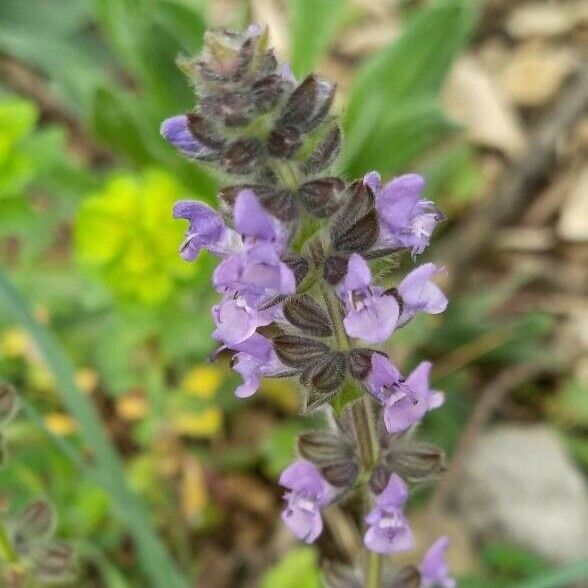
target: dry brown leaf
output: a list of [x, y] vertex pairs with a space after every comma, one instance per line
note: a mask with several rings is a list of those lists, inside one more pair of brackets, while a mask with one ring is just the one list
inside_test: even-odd
[[507, 31], [515, 38], [525, 38], [535, 36], [545, 37], [562, 35], [571, 31], [576, 24], [571, 11], [563, 2], [542, 2], [534, 1], [516, 8], [511, 13], [506, 24]]
[[501, 78], [503, 88], [516, 104], [529, 107], [540, 106], [550, 101], [556, 94], [574, 68], [575, 60], [573, 52], [568, 48], [557, 48], [537, 42], [530, 42], [522, 45], [513, 52]]
[[524, 150], [526, 142], [518, 117], [512, 107], [488, 74], [473, 56], [466, 56], [458, 60], [453, 68], [445, 87], [443, 95], [443, 103], [449, 116], [465, 127], [471, 140], [479, 145], [500, 150], [511, 158], [516, 158]]
[[563, 206], [557, 229], [559, 236], [563, 239], [569, 241], [588, 241], [588, 165], [582, 171], [571, 189], [568, 197]]

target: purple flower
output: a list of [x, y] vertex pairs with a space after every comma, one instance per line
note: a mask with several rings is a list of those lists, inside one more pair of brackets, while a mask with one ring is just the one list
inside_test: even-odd
[[441, 392], [430, 389], [429, 384], [430, 362], [421, 362], [405, 380], [393, 364], [386, 358], [379, 354], [372, 354], [372, 369], [366, 381], [367, 388], [383, 405], [383, 415], [386, 429], [391, 434], [403, 432], [421, 420], [427, 412], [442, 405], [445, 399]]
[[186, 200], [176, 202], [173, 209], [173, 216], [177, 219], [185, 219], [189, 221], [189, 227], [185, 235], [185, 240], [180, 249], [181, 256], [188, 261], [194, 261], [202, 248], [206, 249], [217, 255], [227, 255], [242, 249], [242, 243], [238, 234], [226, 226], [216, 211], [201, 202]]
[[213, 282], [216, 288], [224, 292], [236, 292], [252, 299], [256, 299], [277, 294], [293, 294], [296, 288], [294, 273], [280, 258], [286, 242], [286, 233], [282, 224], [267, 213], [259, 203], [252, 191], [244, 190], [238, 194], [234, 209], [234, 220], [236, 229], [244, 238], [244, 247], [242, 251], [225, 259], [216, 269], [213, 276]]
[[280, 362], [275, 353], [271, 342], [260, 334], [255, 333], [248, 339], [237, 344], [233, 345], [232, 349], [239, 352], [233, 356], [233, 369], [243, 377], [243, 383], [238, 386], [235, 391], [235, 395], [240, 398], [245, 398], [251, 396], [258, 390], [262, 376], [275, 376], [286, 371], [286, 367]]
[[409, 320], [418, 312], [426, 312], [432, 314], [437, 314], [442, 312], [447, 308], [448, 301], [445, 295], [438, 286], [431, 281], [431, 277], [443, 270], [437, 268], [433, 263], [425, 263], [412, 271], [402, 280], [397, 289], [400, 296], [403, 302], [403, 306], [399, 322], [400, 326], [404, 324]]
[[407, 486], [397, 474], [392, 474], [385, 489], [377, 496], [375, 508], [367, 515], [365, 519], [369, 526], [364, 538], [364, 543], [369, 550], [381, 554], [387, 554], [405, 551], [412, 549], [414, 545], [414, 540], [412, 532], [402, 510], [408, 496]]
[[245, 239], [246, 244], [254, 244], [260, 241], [273, 244], [275, 248], [280, 254], [284, 252], [287, 238], [287, 232], [283, 224], [265, 211], [259, 202], [253, 191], [246, 189], [239, 192], [236, 198], [233, 213], [235, 228]]
[[346, 315], [343, 321], [346, 332], [350, 337], [358, 338], [370, 343], [381, 343], [388, 339], [396, 327], [399, 316], [399, 307], [395, 297], [382, 294], [384, 289], [371, 285], [372, 278], [368, 263], [358, 254], [354, 253], [349, 257], [347, 272], [339, 289], [339, 294], [346, 306]]
[[370, 172], [364, 178], [364, 182], [375, 194], [377, 211], [380, 223], [380, 234], [378, 243], [381, 247], [404, 248], [411, 248], [413, 255], [422, 253], [429, 243], [431, 235], [436, 225], [443, 217], [439, 211], [432, 202], [419, 198], [426, 182], [423, 178], [416, 174], [403, 175], [392, 180], [382, 187], [380, 177], [376, 172]]
[[213, 334], [213, 337], [225, 344], [229, 348], [244, 341], [252, 336], [258, 327], [270, 324], [272, 320], [268, 313], [260, 312], [248, 305], [244, 298], [236, 298], [234, 299], [226, 299], [213, 307], [213, 317], [217, 326]]
[[449, 538], [445, 536], [438, 539], [427, 551], [424, 556], [420, 566], [420, 570], [423, 588], [432, 588], [436, 587], [443, 588], [455, 588], [457, 584], [456, 580], [451, 576], [449, 567], [445, 560], [445, 555], [449, 545]]
[[229, 257], [218, 265], [213, 275], [213, 283], [218, 290], [224, 292], [235, 291], [254, 300], [277, 294], [291, 294], [295, 292], [296, 286], [293, 272], [280, 258], [274, 247], [268, 243], [259, 243], [247, 248], [241, 253]]
[[170, 143], [185, 155], [195, 158], [200, 159], [208, 157], [214, 153], [214, 151], [196, 139], [191, 132], [189, 127], [188, 116], [184, 114], [171, 117], [163, 121], [160, 128], [161, 135]]
[[282, 519], [294, 534], [300, 539], [308, 543], [314, 542], [321, 533], [323, 528], [321, 510], [329, 504], [334, 496], [334, 489], [324, 480], [319, 471], [312, 463], [305, 460], [299, 459], [287, 468], [280, 477], [279, 483], [290, 491], [283, 496], [288, 503], [282, 513]]

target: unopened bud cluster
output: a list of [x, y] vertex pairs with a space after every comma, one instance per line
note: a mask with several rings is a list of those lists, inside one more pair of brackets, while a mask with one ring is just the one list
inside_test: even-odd
[[[0, 529], [3, 539], [0, 543], [0, 580], [5, 588], [25, 588], [32, 585], [52, 585], [70, 582], [74, 579], [74, 552], [71, 547], [54, 538], [56, 519], [54, 510], [50, 504], [43, 500], [37, 500], [32, 502], [17, 515], [6, 522], [0, 520]], [[0, 383], [0, 436], [4, 427], [15, 415], [18, 409], [18, 397], [13, 387], [8, 384]]]
[[[393, 334], [420, 312], [441, 313], [448, 299], [432, 280], [440, 270], [431, 262], [415, 267], [397, 285], [381, 284], [372, 268], [406, 253], [412, 260], [428, 246], [431, 234], [442, 216], [432, 203], [421, 197], [425, 181], [416, 174], [403, 175], [383, 185], [376, 171], [349, 183], [331, 170], [342, 145], [339, 123], [331, 113], [335, 85], [312, 74], [299, 82], [286, 65], [279, 64], [268, 45], [267, 29], [254, 24], [244, 33], [220, 31], [206, 33], [203, 55], [180, 63], [199, 91], [199, 103], [193, 112], [172, 117], [162, 124], [162, 135], [190, 159], [214, 167], [229, 184], [219, 191], [220, 213], [197, 201], [178, 201], [173, 216], [190, 222], [180, 255], [193, 262], [203, 248], [220, 258], [212, 283], [222, 297], [212, 310], [218, 351], [230, 351], [233, 368], [244, 378], [235, 395], [244, 398], [256, 393], [262, 378], [295, 378], [303, 388], [305, 412], [321, 408], [330, 414], [331, 429], [301, 434], [298, 444], [300, 458], [283, 472], [279, 482], [287, 490], [282, 518], [298, 538], [311, 543], [323, 532], [322, 509], [359, 489], [371, 492], [373, 509], [365, 517], [364, 543], [369, 550], [382, 554], [412, 549], [414, 538], [404, 512], [409, 484], [433, 481], [443, 469], [443, 455], [437, 448], [410, 440], [406, 433], [416, 426], [428, 411], [443, 404], [443, 394], [429, 388], [430, 362], [422, 362], [405, 378], [390, 360], [384, 346]], [[450, 587], [455, 584], [443, 559], [448, 544], [444, 537], [433, 545], [418, 568], [406, 568], [385, 578], [386, 587]], [[362, 402], [364, 393], [375, 402], [379, 442], [377, 462], [368, 464], [360, 451], [362, 432], [350, 405], [336, 413], [330, 405], [343, 406], [348, 399]], [[362, 576], [352, 569], [335, 564], [324, 571], [331, 588], [362, 586]]]

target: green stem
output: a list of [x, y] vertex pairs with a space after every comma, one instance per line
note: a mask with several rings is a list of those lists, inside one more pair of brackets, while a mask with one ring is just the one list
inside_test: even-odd
[[321, 292], [327, 308], [327, 311], [333, 327], [335, 338], [338, 350], [345, 351], [352, 347], [344, 327], [340, 304], [334, 293], [322, 279], [320, 285]]
[[4, 523], [0, 519], [0, 556], [5, 562], [10, 563], [18, 563], [18, 556], [16, 552], [13, 547], [5, 527]]
[[[369, 471], [373, 469], [377, 463], [379, 455], [379, 445], [376, 425], [373, 412], [372, 399], [368, 395], [364, 395], [352, 405], [352, 412], [356, 436], [364, 470]], [[368, 552], [365, 566], [366, 588], [379, 588], [381, 580], [381, 569], [382, 559], [380, 554]], [[366, 512], [372, 508], [372, 500], [367, 483], [364, 487], [364, 501]]]
[[[370, 473], [378, 462], [379, 454], [379, 443], [371, 396], [364, 394], [351, 405], [352, 417], [363, 470], [366, 474]], [[321, 280], [320, 287], [334, 331], [338, 350], [349, 350], [352, 346], [344, 327], [341, 306], [333, 291], [325, 282]], [[379, 554], [368, 552], [366, 556], [365, 572], [366, 588], [379, 588], [381, 580], [381, 567], [382, 559]], [[372, 506], [372, 499], [367, 482], [362, 488], [365, 512], [369, 512]]]
[[107, 491], [118, 514], [127, 524], [128, 528], [136, 543], [141, 566], [153, 588], [187, 588], [189, 584], [179, 571], [159, 538], [141, 501], [132, 492], [127, 485], [124, 467], [119, 456], [109, 440], [93, 405], [86, 395], [80, 391], [75, 382], [73, 367], [59, 344], [50, 331], [35, 319], [28, 305], [2, 269], [0, 267], [0, 297], [5, 303], [13, 319], [18, 322], [29, 332], [39, 351], [54, 375], [58, 390], [64, 403], [68, 410], [78, 423], [81, 436], [91, 452], [93, 460], [87, 470], [92, 472], [91, 478], [99, 481], [103, 488]]

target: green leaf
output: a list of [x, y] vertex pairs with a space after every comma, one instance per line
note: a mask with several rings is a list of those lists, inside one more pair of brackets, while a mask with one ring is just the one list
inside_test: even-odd
[[130, 533], [136, 542], [140, 561], [144, 572], [153, 587], [188, 588], [188, 582], [181, 575], [155, 532], [143, 505], [130, 490], [126, 482], [124, 469], [121, 460], [104, 431], [97, 413], [90, 400], [76, 385], [73, 368], [57, 341], [49, 331], [35, 319], [28, 305], [3, 271], [0, 269], [0, 297], [14, 320], [21, 324], [30, 334], [39, 352], [54, 375], [57, 389], [61, 395], [64, 404], [78, 423], [81, 436], [94, 458], [93, 474], [99, 479], [111, 498], [119, 516], [126, 521]]
[[363, 394], [359, 386], [348, 383], [332, 398], [331, 405], [336, 414], [339, 416], [345, 407], [352, 402], [360, 398]]
[[388, 117], [390, 113], [413, 101], [436, 96], [451, 64], [457, 53], [464, 44], [472, 27], [476, 3], [471, 0], [439, 0], [430, 7], [421, 11], [409, 24], [401, 38], [373, 57], [359, 72], [351, 92], [344, 123], [346, 135], [346, 146], [342, 157], [343, 163], [348, 168], [357, 169], [356, 159], [369, 144], [378, 128]]
[[582, 427], [588, 427], [588, 385], [580, 380], [571, 379], [565, 382], [551, 402], [549, 406], [550, 412], [555, 418], [563, 424], [569, 427], [577, 426]]
[[123, 153], [138, 165], [150, 163], [153, 159], [149, 151], [142, 127], [146, 122], [137, 100], [130, 94], [104, 87], [98, 87], [94, 95], [91, 112], [91, 126], [96, 137], [115, 150]]
[[425, 98], [400, 104], [384, 116], [361, 151], [349, 164], [346, 171], [351, 177], [359, 176], [369, 169], [377, 169], [385, 175], [398, 171], [408, 164], [411, 160], [433, 146], [451, 130], [455, 128], [445, 117], [435, 99]]
[[200, 11], [195, 10], [193, 6], [181, 0], [159, 0], [154, 7], [154, 20], [170, 34], [174, 36], [184, 51], [195, 54], [201, 51], [203, 38], [206, 28], [206, 23]]
[[320, 574], [318, 569], [316, 553], [314, 549], [307, 547], [297, 547], [291, 551], [281, 559], [279, 563], [270, 569], [263, 577], [261, 581], [261, 588], [321, 588]]
[[528, 577], [545, 569], [545, 564], [543, 560], [535, 555], [524, 550], [514, 545], [499, 543], [493, 543], [484, 547], [482, 553], [483, 559], [487, 566], [494, 570], [501, 576], [520, 577]]
[[511, 585], [510, 588], [568, 588], [581, 580], [588, 580], [588, 559], [583, 561], [572, 563], [549, 572], [544, 571], [525, 581]]
[[99, 24], [118, 56], [131, 71], [139, 71], [142, 67], [141, 55], [138, 49], [139, 39], [149, 13], [152, 7], [147, 6], [143, 0], [94, 0], [95, 11]]
[[347, 6], [346, 0], [290, 0], [291, 34], [291, 64], [295, 75], [302, 77], [311, 72], [321, 57], [327, 50], [341, 22]]

